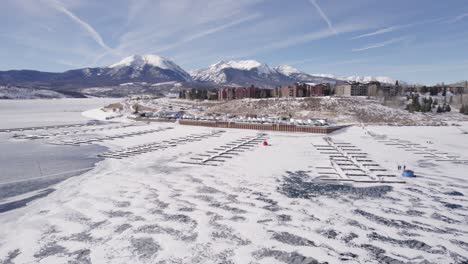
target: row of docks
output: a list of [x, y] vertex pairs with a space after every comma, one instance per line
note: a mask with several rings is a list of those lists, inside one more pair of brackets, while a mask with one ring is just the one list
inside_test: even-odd
[[202, 126], [209, 127], [227, 128], [246, 129], [268, 131], [295, 132], [310, 133], [326, 134], [331, 133], [340, 129], [344, 128], [344, 126], [310, 126], [287, 124], [279, 124], [281, 123], [272, 124], [244, 123], [225, 121], [208, 121], [192, 120], [182, 119], [178, 121], [180, 125]]
[[326, 144], [313, 146], [321, 153], [329, 156], [330, 163], [330, 167], [317, 167], [321, 180], [328, 181], [350, 182], [363, 183], [405, 183], [405, 181], [399, 180], [396, 175], [390, 173], [384, 168], [374, 161], [370, 159], [368, 153], [363, 152], [361, 149], [349, 143], [343, 142], [334, 142], [331, 138], [327, 137], [324, 140]]
[[225, 144], [209, 151], [205, 151], [204, 153], [195, 155], [195, 156], [190, 158], [190, 161], [183, 161], [182, 163], [198, 165], [217, 166], [220, 164], [224, 163], [227, 159], [231, 159], [243, 152], [250, 150], [255, 147], [259, 146], [261, 143], [267, 139], [267, 134], [261, 133], [257, 135], [249, 137], [243, 137], [231, 142]]
[[101, 125], [103, 124], [96, 122], [92, 122], [94, 123], [82, 123], [78, 124], [58, 125], [42, 126], [30, 127], [18, 128], [0, 129], [0, 133], [21, 132], [27, 131], [46, 130], [54, 129], [73, 128], [91, 127], [94, 126]]
[[379, 142], [384, 144], [388, 146], [393, 146], [401, 149], [408, 152], [411, 152], [416, 155], [420, 155], [425, 158], [440, 162], [451, 162], [459, 164], [464, 164], [468, 165], [468, 160], [460, 159], [462, 157], [459, 155], [451, 154], [416, 143], [406, 140], [395, 138], [387, 138], [386, 136], [377, 134], [372, 132], [369, 132], [370, 135]]
[[78, 138], [68, 139], [50, 142], [50, 144], [57, 145], [66, 145], [77, 146], [91, 144], [98, 142], [108, 141], [110, 140], [121, 139], [130, 137], [143, 135], [153, 133], [161, 132], [166, 130], [173, 129], [172, 127], [163, 127], [165, 128], [150, 129], [132, 132], [118, 134], [114, 135], [104, 136], [93, 137], [83, 138]]
[[226, 131], [219, 130], [217, 131], [213, 131], [210, 133], [192, 134], [182, 137], [166, 140], [139, 145], [119, 150], [106, 152], [97, 156], [99, 157], [117, 159], [127, 158], [138, 155], [148, 153], [165, 149], [188, 143], [193, 142], [201, 141], [208, 138], [219, 137]]
[[123, 125], [110, 126], [100, 125], [96, 127], [83, 129], [67, 130], [60, 131], [47, 133], [37, 134], [17, 134], [13, 135], [13, 138], [22, 139], [34, 140], [39, 139], [46, 139], [59, 136], [74, 135], [90, 133], [119, 129], [121, 129], [133, 126], [134, 125], [126, 124], [121, 124]]

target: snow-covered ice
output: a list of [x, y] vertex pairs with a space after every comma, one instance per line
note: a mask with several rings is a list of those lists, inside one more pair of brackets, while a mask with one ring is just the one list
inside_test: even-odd
[[397, 166], [402, 165], [414, 170], [418, 177], [405, 179], [405, 184], [374, 183], [349, 185], [318, 181], [319, 168], [330, 166], [330, 159], [313, 146], [326, 143], [323, 135], [267, 132], [269, 146], [255, 145], [214, 163], [215, 167], [183, 163], [193, 158], [213, 153], [236, 142], [257, 136], [258, 131], [227, 129], [218, 136], [205, 137], [197, 141], [177, 141], [193, 134], [210, 134], [214, 129], [161, 123], [153, 123], [109, 131], [96, 132], [101, 136], [168, 127], [173, 128], [136, 136], [117, 138], [99, 143], [114, 151], [165, 141], [167, 147], [116, 159], [106, 159], [97, 164], [96, 168], [78, 177], [69, 179], [55, 186], [56, 191], [43, 198], [30, 202], [26, 207], [0, 214], [0, 261], [18, 263], [322, 263], [459, 263], [468, 262], [467, 164], [427, 158], [394, 145], [385, 144], [382, 139], [396, 139], [459, 156], [459, 160], [468, 160], [468, 140], [458, 127], [351, 127], [328, 136], [336, 142], [350, 143], [368, 153], [370, 158], [390, 172], [398, 175]]
[[0, 122], [0, 128], [6, 128], [27, 127], [48, 125], [65, 124], [87, 122], [89, 118], [82, 116], [82, 112], [87, 110], [101, 107], [119, 101], [118, 99], [106, 98], [89, 98], [83, 99], [67, 98], [65, 99], [51, 99], [23, 100], [0, 100], [0, 118], [3, 122]]

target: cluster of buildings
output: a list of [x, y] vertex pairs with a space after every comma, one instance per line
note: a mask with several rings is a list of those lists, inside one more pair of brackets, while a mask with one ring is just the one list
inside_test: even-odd
[[338, 85], [334, 88], [334, 94], [338, 96], [367, 96], [371, 97], [380, 96], [396, 96], [402, 91], [402, 87], [397, 84], [395, 85], [385, 84], [378, 82], [371, 82], [366, 84], [357, 82], [346, 82], [346, 83]]
[[274, 97], [273, 91], [272, 89], [253, 87], [255, 86], [252, 86], [248, 87], [223, 87], [218, 90], [218, 100], [230, 100], [248, 98], [267, 98]]
[[330, 84], [301, 83], [297, 83], [293, 85], [288, 85], [277, 87], [273, 89], [263, 88], [253, 87], [255, 86], [247, 87], [223, 87], [218, 90], [218, 100], [230, 100], [248, 98], [260, 98], [283, 97], [306, 97], [319, 96], [330, 95], [332, 91]]
[[285, 98], [304, 97], [327, 96], [333, 95], [347, 97], [354, 96], [377, 97], [391, 97], [410, 92], [417, 92], [424, 93], [430, 91], [435, 93], [448, 90], [455, 94], [461, 94], [466, 93], [468, 89], [464, 87], [446, 87], [444, 88], [436, 86], [429, 87], [423, 86], [401, 86], [397, 83], [393, 85], [374, 81], [368, 83], [350, 82], [346, 82], [334, 85], [327, 83], [297, 83], [289, 85], [285, 85], [279, 86], [273, 89], [256, 87], [252, 86], [248, 87], [222, 87], [215, 91], [209, 91], [192, 90], [186, 91], [179, 97], [189, 99], [227, 100], [250, 98]]
[[276, 97], [305, 97], [324, 96], [332, 94], [332, 89], [329, 83], [324, 83], [318, 84], [312, 83], [297, 83], [293, 85], [283, 86], [275, 89], [276, 93]]
[[248, 98], [261, 98], [280, 97], [284, 98], [293, 97], [309, 97], [334, 95], [341, 96], [396, 96], [401, 91], [400, 86], [383, 84], [378, 82], [371, 82], [367, 84], [350, 82], [346, 82], [346, 83], [333, 86], [328, 83], [297, 83], [290, 85], [285, 85], [271, 89], [266, 89], [254, 87], [223, 87], [218, 90], [218, 100], [228, 100]]

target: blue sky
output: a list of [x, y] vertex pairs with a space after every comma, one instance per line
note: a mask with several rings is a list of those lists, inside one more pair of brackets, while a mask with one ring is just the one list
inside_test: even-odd
[[431, 84], [439, 82], [451, 82], [468, 79], [468, 0], [391, 0], [180, 0], [2, 0], [0, 22], [0, 70], [19, 69], [32, 69], [46, 71], [61, 71], [77, 68], [109, 65], [131, 54], [157, 54], [171, 59], [187, 70], [205, 67], [220, 60], [241, 59], [255, 59], [273, 66], [287, 64], [309, 73], [331, 73], [339, 76], [360, 75], [386, 76], [412, 82]]

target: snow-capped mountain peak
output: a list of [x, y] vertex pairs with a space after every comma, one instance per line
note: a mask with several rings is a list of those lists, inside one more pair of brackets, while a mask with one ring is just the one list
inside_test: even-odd
[[150, 79], [152, 78], [164, 80], [190, 81], [192, 80], [189, 74], [175, 63], [168, 59], [157, 55], [133, 55], [123, 59], [120, 61], [107, 67], [110, 71], [110, 75], [114, 76], [123, 75], [123, 76], [128, 75], [132, 79], [139, 78]]
[[344, 77], [340, 78], [341, 80], [348, 81], [364, 83], [368, 83], [373, 81], [377, 81], [381, 83], [393, 84], [396, 82], [392, 78], [384, 76], [347, 76], [349, 77]]
[[273, 87], [277, 84], [289, 82], [288, 77], [280, 73], [266, 64], [253, 60], [244, 60], [236, 61], [233, 60], [229, 61], [220, 61], [206, 68], [197, 70], [191, 72], [193, 79], [202, 82], [210, 82], [218, 84], [247, 85], [252, 85]]
[[281, 65], [273, 68], [280, 73], [281, 73], [287, 76], [290, 76], [294, 74], [301, 73], [299, 70], [291, 66], [287, 65]]
[[260, 73], [265, 74], [269, 74], [274, 72], [275, 71], [266, 64], [259, 62], [255, 60], [244, 60], [236, 61], [232, 60], [230, 61], [221, 61], [217, 63], [210, 66], [209, 68], [213, 69], [214, 70], [220, 70], [228, 68], [231, 68], [241, 70], [256, 70]]
[[144, 65], [148, 65], [156, 67], [163, 69], [172, 70], [176, 70], [178, 71], [182, 69], [173, 62], [163, 57], [156, 55], [134, 55], [127, 57], [116, 63], [109, 66], [109, 68], [132, 67], [143, 67]]

